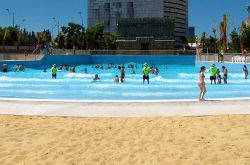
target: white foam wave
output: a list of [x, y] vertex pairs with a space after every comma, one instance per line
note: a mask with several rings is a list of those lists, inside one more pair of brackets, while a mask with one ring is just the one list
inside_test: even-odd
[[125, 93], [121, 93], [121, 95], [126, 97], [131, 96], [138, 96], [142, 97], [153, 96], [165, 96], [166, 94], [167, 93], [161, 92], [152, 92], [154, 93], [150, 92], [146, 93], [147, 92], [141, 93], [137, 93], [127, 92], [123, 92]]
[[0, 84], [0, 88], [2, 88], [13, 87], [13, 84]]
[[100, 95], [101, 98], [103, 95], [115, 95], [116, 93], [116, 92], [102, 91], [95, 91], [97, 90], [94, 91], [84, 90], [79, 91], [83, 94], [88, 95], [86, 94], [96, 95]]
[[192, 74], [184, 73], [180, 73], [179, 72], [178, 77], [183, 78], [197, 78], [198, 74]]
[[244, 78], [244, 73], [229, 73], [228, 76], [235, 78]]
[[19, 90], [15, 89], [17, 90], [1, 90], [2, 92], [13, 93], [18, 93], [33, 94], [54, 94], [54, 92], [53, 91], [43, 90], [40, 91], [36, 90]]
[[64, 76], [64, 77], [69, 78], [87, 78], [92, 77], [95, 75], [88, 74], [74, 73], [69, 73], [65, 75]]

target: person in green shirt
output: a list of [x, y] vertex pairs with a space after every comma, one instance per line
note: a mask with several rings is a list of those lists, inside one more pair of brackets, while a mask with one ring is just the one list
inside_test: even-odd
[[57, 73], [57, 69], [56, 64], [54, 64], [51, 69], [52, 73], [52, 79], [56, 79]]
[[149, 76], [150, 68], [149, 68], [147, 63], [145, 63], [142, 71], [143, 71], [143, 85], [146, 79], [149, 85]]
[[214, 80], [214, 84], [216, 84], [216, 79], [217, 67], [216, 69], [215, 64], [212, 64], [209, 70], [210, 74], [211, 85]]
[[218, 62], [221, 61], [219, 62], [223, 63], [224, 59], [223, 60], [224, 52], [223, 47], [220, 47], [219, 53]]

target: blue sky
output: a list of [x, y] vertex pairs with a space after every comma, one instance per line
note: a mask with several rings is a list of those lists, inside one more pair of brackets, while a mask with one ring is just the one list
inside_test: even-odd
[[[55, 25], [55, 21], [51, 18], [55, 17], [59, 22], [61, 26], [66, 26], [68, 22], [72, 21], [81, 24], [81, 20], [80, 16], [77, 12], [83, 12], [84, 25], [87, 25], [87, 0], [1, 0], [0, 13], [0, 26], [12, 26], [12, 18], [5, 9], [9, 8], [10, 11], [15, 13], [15, 24], [20, 24], [24, 18], [26, 20], [21, 25], [22, 29], [24, 27], [28, 30], [38, 31], [42, 31], [44, 29], [52, 29]], [[226, 13], [230, 15], [229, 22], [230, 28], [238, 27], [242, 20], [246, 19], [247, 15], [246, 8], [249, 0], [189, 0], [189, 26], [196, 26], [196, 34], [199, 35], [204, 31], [211, 35], [212, 27], [216, 26], [218, 30], [218, 25], [221, 19], [223, 14]], [[54, 28], [54, 33], [56, 33], [58, 29]]]

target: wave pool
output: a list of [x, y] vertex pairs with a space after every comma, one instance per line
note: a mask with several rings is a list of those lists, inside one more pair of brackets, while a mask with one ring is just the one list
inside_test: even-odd
[[[103, 64], [103, 69], [98, 69], [94, 67], [97, 65], [81, 65], [76, 67], [76, 74], [65, 70], [57, 72], [57, 79], [51, 79], [51, 70], [47, 68], [47, 72], [43, 72], [43, 69], [34, 69], [28, 68], [23, 72], [15, 72], [11, 71], [7, 73], [0, 72], [0, 98], [12, 98], [33, 99], [66, 100], [141, 100], [170, 100], [193, 99], [198, 99], [199, 89], [197, 84], [198, 80], [198, 73], [200, 69], [200, 66], [205, 65], [209, 69], [211, 63], [197, 63], [196, 66], [172, 65], [158, 65], [159, 71], [160, 71], [158, 75], [150, 74], [150, 83], [142, 84], [142, 64], [128, 63], [125, 63], [125, 69], [126, 75], [123, 83], [114, 83], [115, 74], [116, 75], [120, 76], [120, 70], [114, 68], [108, 69], [108, 64]], [[250, 97], [250, 79], [245, 80], [243, 70], [242, 72], [243, 64], [220, 64], [216, 63], [216, 67], [221, 70], [222, 65], [226, 66], [229, 70], [228, 79], [228, 84], [224, 84], [210, 85], [209, 72], [206, 72], [206, 78], [207, 90], [206, 99], [241, 98]], [[137, 68], [134, 68], [136, 74], [131, 74], [132, 69], [127, 67], [130, 64], [137, 65]], [[93, 82], [93, 78], [96, 73], [100, 76], [100, 81]], [[88, 73], [83, 72], [86, 67]], [[10, 68], [14, 66], [9, 66]]]

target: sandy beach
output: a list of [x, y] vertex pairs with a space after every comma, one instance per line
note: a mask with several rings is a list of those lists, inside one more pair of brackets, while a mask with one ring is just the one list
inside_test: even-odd
[[80, 165], [85, 164], [89, 165], [102, 164], [102, 165], [119, 164], [125, 165], [132, 164], [179, 164], [249, 164], [250, 160], [250, 115], [232, 115], [214, 116], [192, 117], [170, 117], [148, 118], [86, 118], [64, 117], [13, 116], [11, 115], [2, 115], [0, 118], [0, 165], [7, 165], [19, 164], [32, 165], [41, 164], [50, 165], [54, 164], [63, 165]]

